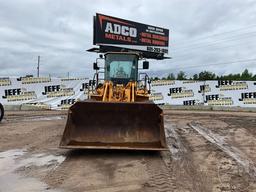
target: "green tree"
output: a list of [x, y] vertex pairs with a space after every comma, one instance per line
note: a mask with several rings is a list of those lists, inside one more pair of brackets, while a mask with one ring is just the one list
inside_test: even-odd
[[186, 76], [185, 72], [181, 71], [177, 74], [177, 80], [186, 80], [187, 79]]
[[251, 73], [249, 73], [248, 69], [246, 69], [242, 72], [241, 76], [241, 80], [252, 80], [253, 74]]
[[238, 72], [238, 74], [233, 74], [232, 79], [233, 80], [241, 80], [241, 76]]
[[[194, 74], [192, 77], [188, 78], [185, 73], [184, 71], [180, 71], [177, 75], [177, 79], [173, 73], [168, 74], [168, 76], [166, 77], [162, 77], [163, 80], [176, 80], [174, 79], [181, 80], [220, 80], [236, 80], [234, 81], [247, 80], [256, 81], [256, 74], [250, 73], [247, 68], [240, 74], [241, 73], [233, 74], [231, 73], [227, 75], [222, 75], [218, 76], [213, 72], [207, 71], [203, 71], [198, 74]], [[159, 80], [158, 76], [151, 79], [158, 80]]]
[[198, 74], [194, 74], [193, 76], [193, 80], [198, 80]]
[[199, 80], [212, 80], [216, 79], [216, 77], [215, 73], [207, 71], [203, 71], [199, 73], [198, 81]]
[[175, 80], [175, 75], [172, 73], [167, 76], [167, 80]]
[[254, 75], [252, 79], [254, 81], [256, 81], [256, 75]]

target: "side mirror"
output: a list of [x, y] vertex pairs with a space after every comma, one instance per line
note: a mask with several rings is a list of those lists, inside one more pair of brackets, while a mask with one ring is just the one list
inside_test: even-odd
[[149, 62], [147, 61], [143, 61], [143, 69], [149, 69]]
[[93, 69], [95, 70], [99, 70], [99, 68], [96, 62], [94, 63], [93, 64]]

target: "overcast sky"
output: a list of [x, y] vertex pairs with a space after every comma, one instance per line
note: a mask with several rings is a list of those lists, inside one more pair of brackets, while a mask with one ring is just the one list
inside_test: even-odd
[[0, 0], [0, 76], [19, 76], [29, 74], [36, 74], [37, 55], [41, 55], [41, 75], [65, 76], [69, 71], [71, 76], [91, 76], [93, 72], [92, 65], [97, 54], [84, 51], [92, 47], [93, 31], [93, 17], [96, 12], [135, 21], [158, 26], [170, 29], [170, 43], [169, 50], [172, 60], [156, 61], [150, 61], [151, 74], [158, 75], [184, 70], [188, 75], [205, 70], [209, 70], [219, 74], [237, 73], [247, 68], [256, 74], [256, 0], [169, 0], [98, 0]]

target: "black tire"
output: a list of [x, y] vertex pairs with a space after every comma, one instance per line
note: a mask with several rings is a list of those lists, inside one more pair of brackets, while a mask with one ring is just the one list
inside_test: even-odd
[[0, 123], [3, 118], [4, 116], [4, 109], [2, 104], [0, 102]]

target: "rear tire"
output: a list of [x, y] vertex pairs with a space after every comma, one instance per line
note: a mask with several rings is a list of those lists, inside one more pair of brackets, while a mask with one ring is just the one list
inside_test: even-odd
[[4, 114], [4, 109], [2, 104], [0, 102], [0, 123], [3, 118]]

